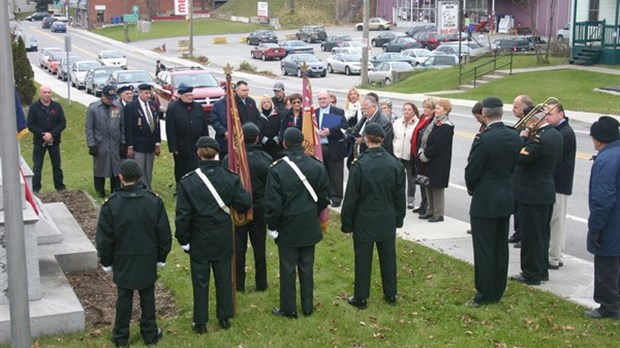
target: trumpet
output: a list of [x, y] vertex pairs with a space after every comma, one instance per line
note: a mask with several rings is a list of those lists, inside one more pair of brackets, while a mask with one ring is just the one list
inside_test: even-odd
[[556, 108], [557, 104], [560, 103], [558, 99], [554, 97], [548, 97], [545, 101], [534, 106], [531, 111], [530, 111], [513, 126], [514, 129], [519, 131], [527, 128], [530, 132], [537, 129], [543, 121], [548, 114]]

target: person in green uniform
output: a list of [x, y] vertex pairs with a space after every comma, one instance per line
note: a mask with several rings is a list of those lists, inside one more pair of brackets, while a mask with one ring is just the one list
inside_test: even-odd
[[165, 265], [166, 258], [171, 249], [171, 231], [165, 207], [161, 199], [140, 182], [143, 172], [135, 161], [128, 159], [120, 164], [120, 180], [123, 186], [107, 199], [101, 208], [97, 224], [96, 243], [101, 265], [106, 272], [112, 272], [114, 282], [117, 286], [117, 298], [115, 323], [112, 334], [112, 341], [117, 346], [127, 346], [129, 339], [129, 325], [131, 317], [134, 290], [138, 290], [141, 310], [140, 331], [146, 344], [155, 344], [164, 336], [156, 321], [155, 294], [154, 292], [157, 270]]
[[514, 209], [514, 199], [510, 179], [517, 161], [520, 149], [520, 140], [517, 132], [505, 126], [502, 121], [503, 103], [498, 97], [487, 97], [482, 102], [481, 123], [485, 125], [484, 129], [476, 135], [472, 144], [465, 170], [465, 179], [468, 192], [472, 197], [470, 208], [470, 216], [474, 255], [475, 279], [476, 294], [471, 302], [473, 306], [500, 302], [506, 287], [509, 256], [508, 247], [508, 233], [510, 217]]
[[371, 123], [366, 125], [364, 135], [368, 149], [355, 161], [351, 164], [341, 216], [341, 230], [346, 233], [353, 233], [355, 260], [355, 282], [354, 295], [346, 300], [349, 304], [360, 309], [365, 309], [370, 292], [370, 283], [374, 245], [376, 244], [379, 257], [384, 298], [389, 304], [396, 303], [397, 288], [396, 247], [395, 248], [396, 228], [402, 227], [406, 211], [405, 178], [405, 170], [401, 162], [382, 147], [385, 134], [381, 125]]
[[[248, 122], [242, 126], [249, 167], [252, 189], [253, 220], [245, 225], [241, 226], [235, 226], [235, 259], [236, 291], [245, 291], [245, 282], [246, 274], [245, 270], [248, 235], [252, 246], [255, 265], [255, 285], [257, 291], [264, 291], [268, 288], [267, 277], [266, 244], [266, 228], [264, 200], [265, 186], [270, 165], [273, 161], [271, 156], [264, 151], [258, 143], [260, 131], [258, 127], [252, 122]], [[228, 168], [228, 155], [223, 158], [222, 164], [224, 168]]]
[[177, 188], [176, 223], [175, 236], [183, 249], [189, 253], [194, 299], [192, 329], [199, 334], [206, 334], [206, 324], [208, 320], [208, 305], [210, 269], [213, 270], [216, 289], [217, 316], [221, 328], [226, 329], [230, 327], [229, 319], [233, 317], [232, 268], [232, 258], [233, 248], [232, 237], [233, 229], [229, 206], [241, 213], [245, 212], [251, 207], [251, 198], [249, 193], [245, 191], [237, 174], [224, 169], [216, 158], [220, 149], [215, 139], [204, 135], [197, 142], [197, 153], [201, 160], [198, 164], [198, 168], [186, 174], [180, 181]]
[[315, 245], [323, 239], [318, 215], [329, 203], [329, 178], [324, 165], [317, 158], [304, 154], [303, 135], [299, 129], [290, 126], [284, 133], [285, 156], [272, 164], [268, 175], [265, 191], [265, 201], [266, 217], [270, 236], [275, 238], [279, 254], [280, 294], [280, 307], [272, 310], [273, 314], [291, 318], [297, 318], [296, 303], [296, 272], [299, 272], [299, 277], [302, 311], [304, 315], [311, 315], [314, 309], [313, 302], [313, 274]]

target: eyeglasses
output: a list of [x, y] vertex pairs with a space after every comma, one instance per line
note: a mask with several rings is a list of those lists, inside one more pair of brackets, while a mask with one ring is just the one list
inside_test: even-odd
[[182, 94], [181, 97], [187, 97], [192, 98], [193, 96], [193, 94]]
[[292, 101], [291, 104], [301, 104], [301, 101]]

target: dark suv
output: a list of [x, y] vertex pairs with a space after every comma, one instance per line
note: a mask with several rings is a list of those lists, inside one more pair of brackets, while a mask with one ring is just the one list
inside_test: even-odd
[[326, 40], [327, 36], [326, 29], [322, 26], [317, 26], [311, 25], [309, 26], [305, 26], [296, 33], [296, 38], [299, 40], [303, 40], [309, 43]]
[[493, 43], [496, 47], [497, 50], [518, 52], [516, 51], [528, 51], [533, 49], [533, 45], [529, 40], [522, 38], [511, 38], [509, 39], [499, 39], [494, 41]]

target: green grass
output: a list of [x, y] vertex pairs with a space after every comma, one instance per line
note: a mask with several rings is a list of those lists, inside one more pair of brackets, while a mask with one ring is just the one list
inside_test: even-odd
[[[376, 255], [373, 264], [372, 286], [368, 310], [360, 311], [346, 304], [345, 298], [353, 292], [353, 249], [351, 236], [339, 232], [339, 216], [333, 213], [328, 233], [316, 249], [315, 276], [315, 314], [295, 320], [274, 317], [269, 311], [278, 305], [278, 267], [277, 250], [272, 240], [267, 242], [269, 289], [265, 293], [249, 292], [237, 296], [237, 315], [229, 332], [219, 329], [215, 316], [214, 287], [212, 281], [209, 331], [206, 336], [196, 336], [191, 332], [192, 298], [188, 258], [175, 243], [159, 281], [175, 295], [179, 308], [178, 314], [158, 323], [166, 333], [158, 347], [309, 347], [570, 347], [617, 347], [620, 321], [590, 321], [581, 314], [584, 308], [549, 293], [511, 282], [501, 304], [475, 309], [465, 305], [474, 295], [472, 266], [412, 242], [397, 241], [399, 303], [392, 307], [382, 300], [381, 284]], [[85, 190], [93, 194], [92, 163], [84, 139], [85, 108], [75, 103], [70, 107], [62, 101], [69, 125], [63, 134], [62, 152], [65, 182], [70, 189]], [[99, 331], [89, 328], [80, 333], [34, 340], [34, 347], [109, 347], [111, 327]], [[153, 188], [165, 201], [172, 221], [174, 216], [173, 177], [172, 157], [165, 149], [155, 162]], [[46, 160], [43, 172], [43, 192], [53, 190], [49, 160]], [[25, 138], [21, 144], [22, 153], [31, 165], [31, 138]], [[136, 324], [131, 327], [131, 346], [143, 346]], [[249, 265], [246, 288], [253, 289], [253, 270]]]
[[[171, 20], [169, 21], [155, 21], [151, 23], [151, 31], [147, 33], [136, 33], [135, 25], [129, 24], [129, 39], [132, 41], [147, 40], [170, 37], [181, 37], [189, 35], [189, 26], [186, 20]], [[214, 35], [221, 34], [250, 32], [263, 27], [259, 25], [227, 21], [210, 18], [208, 19], [194, 19], [194, 35]], [[94, 33], [119, 41], [124, 41], [124, 30], [122, 25], [120, 26], [112, 26], [100, 29], [93, 30]]]

